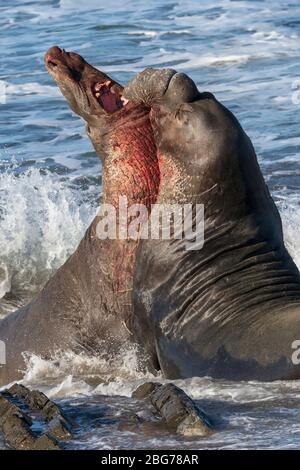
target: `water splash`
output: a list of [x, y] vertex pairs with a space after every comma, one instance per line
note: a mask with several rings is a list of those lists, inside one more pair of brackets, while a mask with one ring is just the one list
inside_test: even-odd
[[[49, 173], [42, 172], [37, 169], [31, 169], [20, 175], [6, 172], [0, 174], [0, 220], [1, 224], [0, 237], [0, 298], [9, 293], [10, 300], [17, 299], [22, 303], [26, 301], [37, 292], [55, 271], [75, 249], [94, 214], [94, 209], [90, 204], [84, 203], [82, 193]], [[0, 312], [4, 313], [10, 307], [5, 298], [0, 304]]]
[[91, 357], [83, 353], [75, 353], [71, 351], [58, 352], [49, 359], [45, 359], [35, 354], [29, 353], [24, 353], [25, 365], [25, 374], [22, 382], [31, 387], [37, 387], [45, 392], [51, 397], [62, 397], [75, 396], [80, 394], [97, 395], [97, 394], [130, 396], [133, 390], [142, 382], [146, 380], [158, 380], [160, 376], [154, 377], [152, 373], [141, 372], [135, 345], [127, 345], [121, 349], [117, 355], [109, 359], [102, 357], [101, 354]]

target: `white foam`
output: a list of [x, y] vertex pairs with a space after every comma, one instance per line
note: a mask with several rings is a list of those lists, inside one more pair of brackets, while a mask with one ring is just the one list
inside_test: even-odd
[[6, 96], [21, 95], [32, 95], [34, 94], [47, 96], [51, 97], [62, 96], [58, 88], [53, 86], [45, 85], [41, 85], [40, 83], [34, 82], [18, 84], [12, 84], [6, 81], [4, 82], [5, 88]]
[[11, 288], [11, 284], [8, 271], [7, 266], [3, 264], [1, 265], [0, 263], [0, 300], [6, 293], [10, 292]]
[[131, 35], [138, 36], [155, 37], [159, 35], [159, 32], [155, 31], [130, 31], [126, 34]]
[[166, 66], [170, 61], [172, 62], [176, 61], [176, 68], [182, 71], [202, 67], [208, 67], [212, 66], [217, 67], [226, 65], [247, 63], [247, 61], [269, 57], [269, 54], [265, 53], [216, 55], [202, 55], [185, 51], [179, 52], [170, 51], [163, 48], [159, 48], [154, 53], [148, 53], [147, 57], [143, 57], [134, 64], [118, 64], [104, 67], [107, 73], [126, 72], [134, 73], [138, 72], [152, 64], [159, 66]]
[[143, 36], [153, 38], [160, 37], [158, 38], [163, 37], [171, 34], [172, 35], [180, 35], [184, 34], [186, 35], [190, 35], [192, 34], [190, 30], [186, 29], [181, 29], [177, 30], [173, 29], [175, 30], [161, 31], [151, 31], [147, 30], [131, 31], [127, 32], [128, 35], [135, 36]]
[[[289, 198], [285, 195], [281, 197], [281, 199], [278, 204], [282, 219], [285, 244], [288, 250], [295, 262], [298, 268], [300, 269], [300, 229], [300, 208], [298, 203], [300, 196], [299, 194], [295, 194], [293, 198]], [[280, 197], [280, 195], [276, 196]]]
[[32, 387], [36, 386], [43, 389], [50, 397], [60, 397], [75, 396], [81, 394], [92, 394], [117, 395], [130, 396], [132, 392], [140, 383], [150, 379], [157, 379], [151, 374], [144, 373], [139, 370], [137, 356], [135, 347], [126, 345], [117, 355], [108, 360], [106, 357], [99, 355], [91, 357], [83, 353], [76, 354], [72, 351], [58, 352], [50, 359], [44, 359], [37, 355], [30, 353], [24, 353], [25, 365], [25, 373], [23, 383]]
[[259, 40], [267, 41], [280, 40], [285, 38], [286, 36], [283, 35], [276, 31], [258, 31], [254, 33], [253, 32], [253, 37]]
[[2, 289], [0, 293], [1, 297], [11, 288], [12, 292], [17, 294], [21, 291], [34, 292], [44, 284], [55, 270], [59, 267], [74, 250], [80, 240], [92, 217], [94, 210], [90, 204], [82, 204], [82, 194], [60, 181], [49, 173], [43, 174], [37, 169], [32, 169], [18, 176], [14, 174], [5, 172], [0, 174], [0, 218], [1, 222], [0, 241], [1, 250], [0, 257], [0, 265], [1, 269], [0, 278]]
[[195, 68], [201, 66], [214, 66], [233, 63], [243, 63], [248, 62], [250, 58], [254, 59], [259, 57], [257, 56], [252, 56], [252, 57], [248, 54], [230, 54], [228, 55], [218, 55], [216, 56], [210, 55], [199, 57], [191, 56], [188, 61], [183, 66], [190, 68]]

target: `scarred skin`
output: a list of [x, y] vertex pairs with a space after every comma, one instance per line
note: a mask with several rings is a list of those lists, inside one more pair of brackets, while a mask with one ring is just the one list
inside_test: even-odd
[[134, 331], [147, 355], [157, 361], [166, 377], [173, 378], [208, 375], [219, 378], [238, 380], [255, 380], [300, 379], [300, 366], [292, 362], [293, 342], [300, 339], [300, 277], [298, 269], [284, 246], [281, 219], [262, 176], [252, 144], [235, 117], [209, 93], [200, 93], [190, 78], [173, 70], [148, 69], [135, 77], [124, 90], [124, 97], [152, 108], [150, 114], [157, 148], [160, 173], [160, 186], [156, 203], [185, 203], [204, 204], [205, 216], [205, 240], [202, 250], [186, 250], [186, 240], [142, 240], [138, 250], [134, 284]]
[[[0, 367], [0, 383], [4, 384], [21, 377], [24, 366], [23, 352], [25, 351], [48, 357], [58, 350], [82, 351], [93, 354], [117, 354], [133, 340], [131, 329], [132, 309], [132, 280], [137, 244], [136, 240], [100, 240], [95, 233], [99, 218], [95, 217], [75, 252], [47, 283], [39, 295], [27, 306], [11, 314], [0, 323], [0, 340], [5, 341], [7, 353], [7, 365]], [[130, 102], [125, 104], [121, 101], [122, 87], [107, 76], [87, 63], [80, 55], [52, 47], [45, 56], [46, 68], [57, 83], [73, 111], [86, 121], [88, 134], [103, 164], [103, 189], [102, 202], [112, 204], [117, 208], [119, 195], [126, 195], [129, 204], [142, 202], [149, 208], [155, 201], [159, 183], [159, 174], [155, 146], [147, 108]], [[94, 92], [105, 90], [106, 94], [97, 100]]]

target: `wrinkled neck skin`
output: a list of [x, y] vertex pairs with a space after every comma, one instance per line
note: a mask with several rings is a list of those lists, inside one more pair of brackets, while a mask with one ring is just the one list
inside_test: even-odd
[[108, 117], [106, 127], [100, 128], [88, 127], [87, 131], [96, 151], [101, 157], [103, 165], [103, 186], [102, 203], [111, 204], [118, 210], [119, 196], [127, 196], [128, 205], [139, 203], [144, 204], [150, 212], [151, 204], [155, 203], [158, 191], [160, 179], [156, 150], [151, 125], [149, 119], [149, 110], [141, 106], [130, 104], [119, 112], [116, 120], [114, 114]]
[[[96, 129], [91, 126], [88, 133], [96, 150], [101, 156], [103, 163], [103, 187], [102, 204], [111, 204], [118, 212], [120, 196], [126, 196], [128, 205], [141, 203], [145, 205], [150, 213], [151, 204], [155, 203], [158, 191], [160, 179], [155, 145], [148, 110], [143, 107], [129, 104], [126, 108], [118, 113], [118, 119], [114, 119], [113, 115], [109, 117], [110, 121], [103, 132], [103, 127]], [[97, 215], [88, 231], [82, 243], [83, 250], [92, 259], [91, 263], [98, 265], [102, 275], [93, 275], [92, 288], [95, 289], [98, 283], [101, 290], [101, 298], [106, 307], [114, 315], [119, 317], [120, 321], [124, 321], [129, 331], [131, 328], [133, 276], [137, 248], [139, 241], [132, 239], [118, 239], [118, 231], [116, 239], [100, 240], [97, 235], [97, 225], [100, 219]], [[119, 220], [117, 211], [117, 230]], [[89, 289], [86, 295], [90, 295]]]

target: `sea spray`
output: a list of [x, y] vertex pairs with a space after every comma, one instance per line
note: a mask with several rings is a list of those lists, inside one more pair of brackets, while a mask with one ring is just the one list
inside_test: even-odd
[[[44, 284], [75, 249], [92, 219], [96, 208], [90, 203], [84, 202], [84, 191], [72, 188], [70, 182], [61, 181], [56, 175], [37, 169], [30, 169], [19, 175], [12, 172], [5, 172], [0, 174], [0, 244], [1, 248], [0, 259], [0, 299], [8, 292], [11, 303], [11, 310], [29, 301], [33, 295], [39, 291]], [[5, 298], [0, 303], [0, 314], [10, 310], [9, 302]]]
[[141, 372], [139, 368], [139, 364], [135, 346], [126, 346], [115, 356], [110, 359], [99, 354], [93, 356], [89, 356], [84, 353], [76, 353], [72, 351], [57, 352], [49, 359], [45, 359], [37, 355], [30, 353], [24, 353], [25, 364], [24, 377], [22, 383], [31, 387], [36, 387], [42, 390], [50, 397], [59, 397], [74, 396], [80, 394], [104, 394], [130, 396], [135, 387], [145, 380], [161, 380], [161, 376], [154, 377], [152, 373]]

